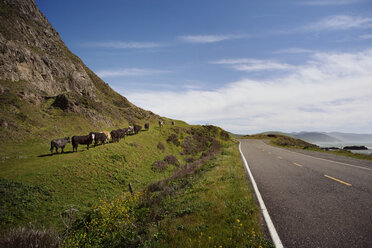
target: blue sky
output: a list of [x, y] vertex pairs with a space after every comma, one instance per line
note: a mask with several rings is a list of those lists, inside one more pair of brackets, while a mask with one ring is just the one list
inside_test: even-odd
[[35, 0], [38, 6], [58, 32], [68, 47], [77, 55], [97, 74], [113, 88], [138, 106], [167, 117], [184, 120], [192, 124], [214, 124], [236, 133], [255, 133], [268, 130], [293, 131], [337, 131], [363, 133], [372, 133], [372, 0], [305, 0], [301, 1], [193, 0], [176, 1], [172, 0], [125, 0], [101, 1], [97, 0], [63, 1]]

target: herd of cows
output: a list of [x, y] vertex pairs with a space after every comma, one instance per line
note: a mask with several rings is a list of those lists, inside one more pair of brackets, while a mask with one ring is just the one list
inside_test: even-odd
[[[61, 139], [55, 139], [51, 141], [51, 146], [50, 150], [52, 155], [55, 148], [57, 154], [60, 147], [63, 153], [66, 145], [71, 142], [73, 147], [73, 152], [77, 151], [79, 144], [83, 145], [87, 145], [87, 150], [94, 140], [94, 146], [99, 144], [103, 144], [110, 141], [111, 138], [112, 142], [117, 142], [121, 139], [124, 139], [126, 135], [138, 134], [138, 132], [142, 130], [142, 126], [136, 124], [126, 128], [114, 130], [110, 132], [106, 131], [98, 132], [91, 132], [87, 135], [83, 136], [73, 136], [70, 141], [70, 137], [66, 137]], [[165, 122], [163, 120], [159, 120], [159, 127], [163, 126]], [[145, 130], [149, 130], [149, 122], [144, 125]], [[172, 121], [172, 125], [176, 125], [174, 121]]]

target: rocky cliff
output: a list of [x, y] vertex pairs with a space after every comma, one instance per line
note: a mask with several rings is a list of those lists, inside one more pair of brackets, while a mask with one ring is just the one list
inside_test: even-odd
[[[123, 121], [132, 122], [156, 117], [151, 112], [145, 111], [133, 105], [124, 97], [115, 92], [104, 82], [85, 66], [83, 62], [68, 49], [58, 34], [38, 8], [33, 0], [0, 0], [0, 105], [2, 112], [0, 116], [3, 129], [13, 126], [17, 129], [22, 129], [22, 125], [32, 123], [32, 118], [39, 118], [24, 112], [23, 105], [30, 105], [27, 111], [33, 111], [33, 107], [41, 116], [43, 111], [51, 114], [52, 108], [59, 108], [65, 113], [74, 113], [85, 116], [94, 122], [95, 126], [112, 126]], [[19, 121], [19, 114], [24, 115], [23, 120]]]

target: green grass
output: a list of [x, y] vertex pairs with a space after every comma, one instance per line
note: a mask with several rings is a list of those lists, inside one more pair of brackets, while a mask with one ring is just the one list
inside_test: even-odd
[[260, 220], [259, 211], [253, 199], [248, 183], [245, 172], [241, 164], [240, 156], [236, 144], [231, 143], [224, 146], [217, 157], [210, 160], [198, 168], [196, 173], [186, 178], [182, 178], [178, 183], [187, 184], [175, 194], [165, 200], [164, 207], [167, 213], [165, 218], [159, 222], [162, 231], [158, 241], [159, 247], [257, 247], [261, 245], [265, 247], [271, 247], [271, 243], [262, 238], [262, 232], [259, 226]]
[[[113, 196], [127, 190], [129, 181], [136, 190], [142, 189], [151, 181], [162, 179], [171, 173], [171, 169], [161, 173], [154, 173], [151, 169], [151, 164], [155, 161], [161, 159], [170, 154], [175, 154], [181, 162], [183, 159], [179, 152], [179, 148], [165, 141], [172, 131], [171, 126], [160, 129], [153, 122], [153, 127], [148, 131], [141, 132], [137, 135], [130, 136], [120, 142], [108, 144], [86, 150], [86, 146], [79, 146], [78, 153], [72, 153], [72, 147], [69, 143], [65, 149], [65, 154], [61, 154], [50, 156], [50, 140], [37, 141], [33, 140], [21, 143], [10, 143], [1, 145], [0, 166], [0, 177], [14, 183], [18, 182], [35, 187], [41, 187], [51, 194], [45, 201], [37, 201], [29, 202], [39, 211], [30, 213], [26, 219], [16, 219], [12, 221], [15, 225], [27, 223], [31, 220], [37, 225], [54, 226], [62, 227], [58, 214], [72, 206], [82, 211], [92, 205], [103, 195]], [[164, 151], [158, 150], [157, 145], [161, 139], [166, 147]], [[14, 209], [8, 208], [2, 213], [19, 211], [16, 205]], [[1, 223], [3, 229], [5, 223]]]
[[172, 175], [151, 184], [143, 191], [132, 197], [128, 194], [103, 201], [78, 220], [67, 230], [68, 234], [64, 242], [64, 246], [69, 247], [80, 246], [103, 247], [125, 247], [129, 246], [144, 247], [273, 247], [272, 243], [264, 238], [260, 225], [260, 213], [253, 199], [240, 158], [237, 143], [230, 141], [220, 140], [221, 148], [215, 143], [209, 147], [199, 159], [192, 163], [176, 169]]
[[[141, 132], [137, 135], [129, 136], [117, 143], [111, 143], [86, 150], [86, 146], [79, 146], [79, 152], [72, 153], [71, 143], [67, 145], [64, 154], [49, 156], [49, 141], [40, 142], [31, 141], [2, 144], [0, 170], [1, 218], [1, 230], [5, 231], [18, 226], [24, 226], [30, 222], [35, 229], [54, 228], [65, 233], [72, 230], [82, 235], [87, 231], [70, 221], [77, 223], [93, 212], [100, 200], [105, 199], [109, 204], [123, 194], [129, 195], [128, 182], [132, 185], [135, 192], [143, 195], [134, 212], [133, 220], [137, 228], [129, 232], [137, 237], [138, 247], [143, 245], [139, 240], [145, 240], [151, 247], [172, 247], [176, 246], [189, 247], [212, 247], [221, 245], [225, 247], [271, 247], [271, 243], [263, 237], [260, 227], [260, 215], [251, 193], [236, 144], [232, 140], [226, 139], [225, 132], [217, 128], [211, 127], [190, 126], [177, 120], [177, 127], [172, 127], [169, 123], [162, 128], [157, 127], [155, 122], [150, 124], [150, 130]], [[174, 155], [180, 162], [181, 166], [168, 165], [164, 171], [153, 171], [152, 164], [156, 161], [164, 159], [168, 155]], [[184, 174], [186, 158], [194, 157], [196, 167]], [[172, 134], [176, 135], [179, 145], [166, 141]], [[215, 150], [213, 138], [217, 138], [222, 147]], [[113, 240], [106, 240], [109, 248], [117, 242], [115, 234]], [[184, 154], [185, 140], [192, 154]], [[150, 190], [151, 185], [163, 185], [158, 189]], [[160, 141], [164, 146], [164, 150], [157, 148]], [[97, 233], [91, 236], [93, 244]], [[116, 224], [118, 219], [110, 217]], [[213, 153], [206, 152], [213, 149]]]

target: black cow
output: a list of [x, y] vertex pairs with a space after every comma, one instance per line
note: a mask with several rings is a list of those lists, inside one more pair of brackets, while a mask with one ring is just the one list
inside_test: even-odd
[[124, 129], [120, 129], [122, 130], [123, 138], [125, 138], [125, 135], [128, 135], [129, 129], [127, 128], [122, 128]]
[[119, 139], [120, 134], [119, 136], [119, 130], [112, 130], [110, 133], [112, 140], [112, 142], [116, 142], [119, 141], [120, 137]]
[[64, 152], [64, 148], [68, 142], [69, 144], [70, 142], [70, 138], [68, 137], [66, 137], [62, 139], [55, 139], [51, 141], [51, 149], [50, 147], [51, 154], [53, 154], [53, 150], [55, 147], [56, 153], [58, 153], [58, 148], [61, 148], [62, 149], [62, 153]]
[[73, 152], [78, 149], [78, 144], [86, 144], [87, 146], [88, 151], [89, 149], [89, 145], [92, 144], [93, 141], [95, 137], [95, 134], [93, 133], [88, 134], [90, 135], [82, 136], [73, 136], [72, 138]]
[[134, 133], [137, 134], [138, 134], [138, 133], [142, 128], [142, 126], [138, 125], [134, 125]]
[[120, 129], [111, 131], [111, 135], [112, 139], [113, 142], [117, 142], [122, 138], [126, 139], [125, 138], [126, 133], [127, 135], [128, 129], [126, 128], [122, 129]]
[[[102, 133], [94, 133], [94, 146], [98, 145], [99, 141], [101, 144], [105, 144], [105, 142], [107, 139], [107, 138], [106, 134]], [[91, 132], [90, 135], [92, 134]]]
[[144, 127], [147, 131], [149, 128], [149, 123], [145, 123]]

